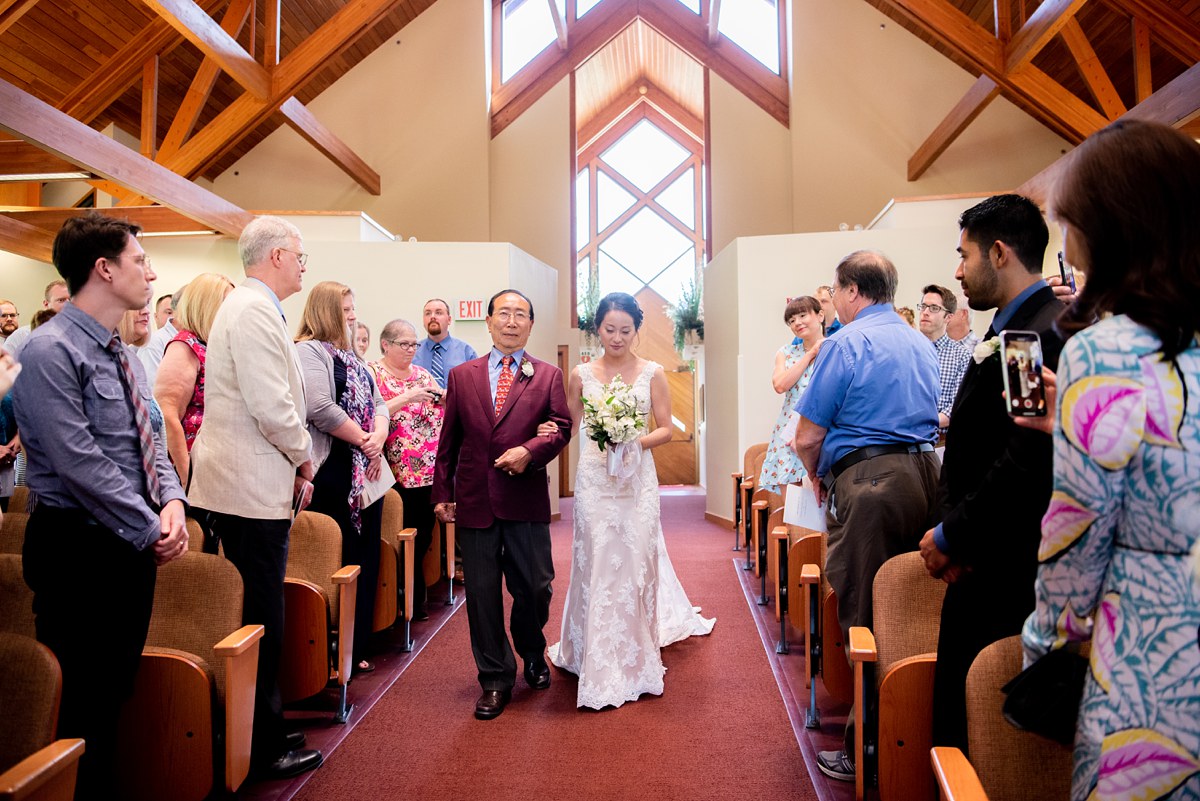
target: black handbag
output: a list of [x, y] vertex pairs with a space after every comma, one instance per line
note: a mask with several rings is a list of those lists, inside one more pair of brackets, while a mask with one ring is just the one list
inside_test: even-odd
[[1069, 746], [1073, 743], [1081, 699], [1088, 669], [1088, 659], [1072, 650], [1056, 649], [1047, 653], [1001, 688], [1007, 696], [1003, 705], [1003, 713], [1008, 722], [1017, 728], [1035, 733]]

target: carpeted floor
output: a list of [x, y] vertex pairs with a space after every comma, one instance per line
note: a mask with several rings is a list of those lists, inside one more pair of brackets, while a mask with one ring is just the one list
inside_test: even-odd
[[[539, 693], [527, 688], [519, 676], [512, 703], [498, 720], [477, 722], [471, 713], [479, 691], [470, 651], [465, 611], [458, 611], [301, 789], [296, 799], [567, 799], [705, 799], [816, 798], [730, 554], [730, 532], [703, 520], [703, 494], [669, 493], [663, 497], [663, 525], [673, 563], [693, 603], [719, 620], [712, 635], [675, 644], [663, 652], [667, 668], [665, 694], [597, 713], [575, 709], [575, 677], [553, 668], [553, 687]], [[557, 641], [570, 565], [571, 503], [563, 501], [563, 521], [552, 526], [556, 570], [555, 597], [546, 631], [549, 642]]]

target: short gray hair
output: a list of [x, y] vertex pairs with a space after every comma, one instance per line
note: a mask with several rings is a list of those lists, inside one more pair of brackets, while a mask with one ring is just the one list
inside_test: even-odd
[[380, 336], [381, 340], [395, 340], [403, 331], [408, 330], [416, 334], [416, 329], [414, 325], [405, 319], [398, 318], [392, 320], [385, 325], [381, 331]]
[[295, 225], [279, 217], [264, 215], [256, 218], [245, 227], [239, 239], [239, 252], [244, 268], [250, 268], [265, 261], [272, 249], [289, 247], [291, 239], [300, 239], [301, 233]]
[[839, 263], [836, 269], [837, 282], [842, 288], [852, 284], [858, 287], [859, 294], [876, 303], [893, 303], [898, 282], [898, 273], [892, 262], [882, 252], [867, 250], [859, 250], [849, 254]]
[[973, 316], [973, 312], [969, 305], [965, 296], [960, 293], [956, 293], [955, 297], [958, 304], [958, 310], [961, 311], [965, 310], [966, 314], [966, 319], [969, 325], [971, 324]]

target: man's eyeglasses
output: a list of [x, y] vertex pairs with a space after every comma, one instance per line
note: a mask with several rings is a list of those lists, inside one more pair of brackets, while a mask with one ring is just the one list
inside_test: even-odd
[[386, 340], [391, 344], [399, 348], [406, 350], [416, 350], [419, 344], [418, 342], [414, 341]]
[[916, 307], [918, 311], [929, 311], [936, 314], [947, 311], [944, 307], [936, 304], [929, 304], [919, 303]]
[[15, 319], [19, 317], [19, 313], [0, 313], [0, 318], [6, 319], [10, 318]]
[[296, 255], [298, 261], [301, 267], [305, 267], [308, 259], [308, 254], [284, 248], [278, 248], [281, 250]]
[[525, 311], [510, 312], [506, 310], [496, 311], [495, 316], [501, 323], [506, 323], [513, 319], [519, 323], [527, 322], [530, 318]]

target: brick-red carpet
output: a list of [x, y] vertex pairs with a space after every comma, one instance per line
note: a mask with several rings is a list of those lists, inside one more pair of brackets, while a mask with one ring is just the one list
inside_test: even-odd
[[[732, 560], [730, 531], [703, 520], [704, 495], [672, 493], [663, 497], [663, 525], [673, 564], [693, 603], [718, 620], [712, 635], [688, 640], [665, 649], [665, 694], [599, 712], [577, 710], [575, 677], [553, 667], [553, 687], [542, 692], [530, 690], [519, 675], [511, 704], [499, 719], [481, 723], [471, 713], [479, 691], [469, 645], [466, 612], [460, 609], [297, 794], [296, 799], [489, 799], [537, 799], [579, 801], [590, 799], [805, 799], [816, 798]], [[563, 501], [563, 521], [552, 526], [556, 573], [555, 596], [546, 632], [549, 643], [557, 642], [570, 568], [571, 502]]]

